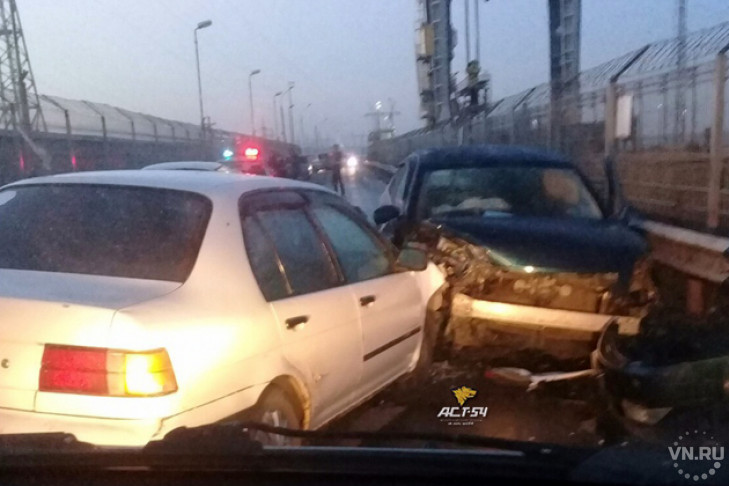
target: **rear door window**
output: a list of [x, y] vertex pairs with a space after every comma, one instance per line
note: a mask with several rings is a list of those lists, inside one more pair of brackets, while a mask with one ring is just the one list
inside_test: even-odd
[[319, 236], [303, 209], [274, 209], [257, 212], [257, 216], [265, 230], [270, 236], [277, 252], [293, 294], [304, 294], [323, 290], [339, 284], [338, 278], [329, 253], [323, 241]]
[[243, 231], [246, 250], [251, 267], [260, 289], [267, 301], [274, 301], [285, 297], [292, 292], [283, 273], [283, 269], [270, 239], [265, 233], [255, 216], [246, 216], [243, 221]]

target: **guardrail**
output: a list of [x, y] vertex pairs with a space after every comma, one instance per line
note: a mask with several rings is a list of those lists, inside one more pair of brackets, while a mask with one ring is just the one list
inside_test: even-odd
[[685, 296], [686, 310], [693, 314], [699, 315], [705, 312], [710, 302], [718, 297], [718, 293], [710, 294], [709, 289], [718, 287], [729, 279], [729, 238], [716, 236], [652, 221], [648, 221], [642, 225], [652, 249], [652, 256], [655, 261], [662, 265], [678, 272], [686, 278]]

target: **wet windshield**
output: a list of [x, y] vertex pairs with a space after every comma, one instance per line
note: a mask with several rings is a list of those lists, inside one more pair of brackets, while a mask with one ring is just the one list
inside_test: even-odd
[[423, 218], [463, 214], [489, 217], [493, 216], [560, 217], [598, 219], [602, 217], [599, 207], [577, 174], [570, 169], [549, 169], [530, 167], [508, 168], [495, 167], [489, 168], [464, 168], [431, 171], [425, 175], [420, 194], [419, 211]]

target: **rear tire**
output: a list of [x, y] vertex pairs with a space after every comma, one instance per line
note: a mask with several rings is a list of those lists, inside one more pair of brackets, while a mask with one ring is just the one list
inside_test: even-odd
[[[251, 420], [272, 426], [301, 430], [302, 418], [299, 410], [286, 392], [278, 386], [272, 384], [263, 394], [251, 414]], [[273, 446], [296, 446], [301, 445], [302, 439], [297, 437], [278, 435], [259, 430], [252, 430], [252, 438], [266, 445]]]

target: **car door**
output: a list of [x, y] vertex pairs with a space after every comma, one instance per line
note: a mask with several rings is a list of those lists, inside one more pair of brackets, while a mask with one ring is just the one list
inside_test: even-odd
[[311, 211], [329, 240], [346, 281], [353, 291], [357, 302], [361, 324], [363, 351], [361, 358], [363, 365], [360, 394], [368, 395], [407, 371], [419, 346], [425, 314], [425, 307], [412, 272], [397, 272], [394, 268], [393, 255], [388, 244], [382, 240], [362, 216], [332, 197], [320, 196], [311, 204]]
[[283, 355], [305, 377], [312, 401], [312, 427], [326, 420], [349, 406], [354, 398], [354, 391], [360, 380], [362, 365], [362, 347], [359, 323], [359, 306], [350, 290], [343, 282], [330, 252], [307, 212], [303, 197], [290, 191], [275, 191], [241, 199], [241, 211], [245, 243], [251, 265], [264, 297], [270, 304], [278, 325]]

